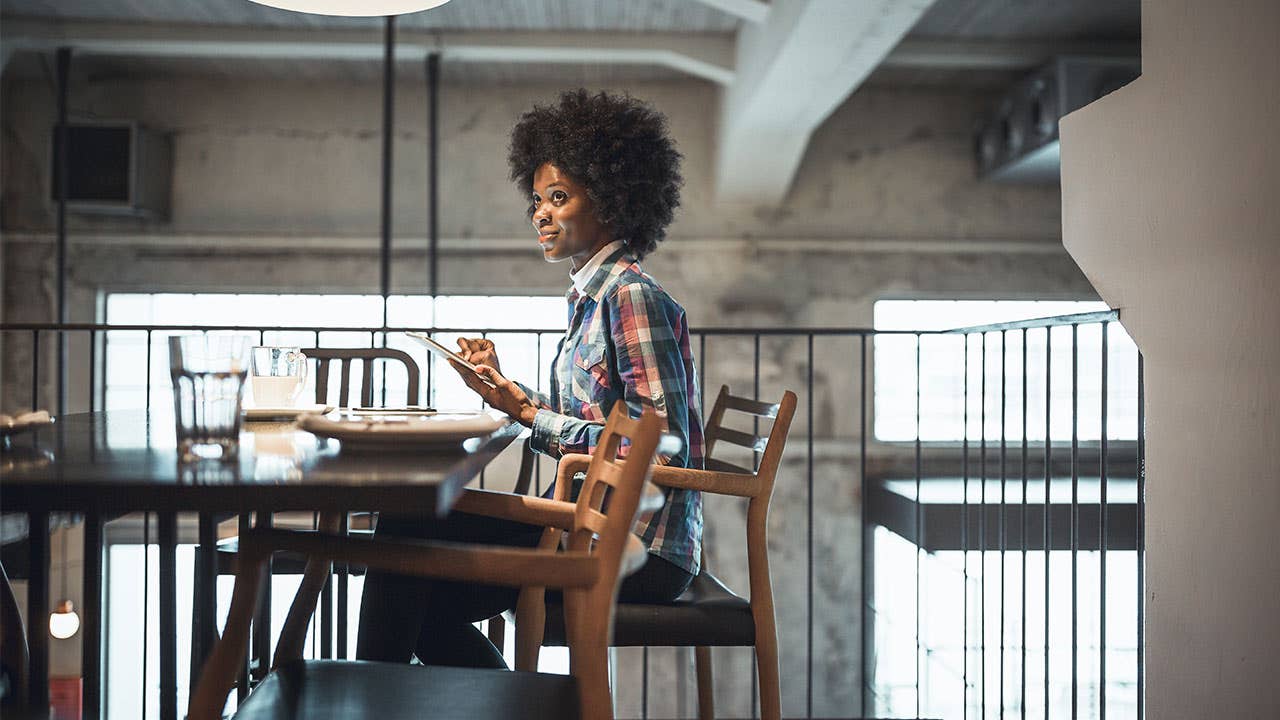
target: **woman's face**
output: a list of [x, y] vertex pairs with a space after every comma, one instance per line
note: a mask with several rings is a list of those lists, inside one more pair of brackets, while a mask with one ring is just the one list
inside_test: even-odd
[[613, 240], [610, 233], [597, 218], [585, 187], [576, 182], [551, 163], [545, 163], [535, 171], [532, 192], [532, 223], [538, 235], [538, 241], [547, 262], [558, 262], [568, 259], [575, 271], [581, 267], [600, 249]]

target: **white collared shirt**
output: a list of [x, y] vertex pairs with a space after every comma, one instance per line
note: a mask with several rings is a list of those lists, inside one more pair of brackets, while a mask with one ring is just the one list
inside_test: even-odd
[[615, 240], [602, 248], [593, 255], [588, 262], [575, 272], [571, 270], [569, 274], [572, 284], [579, 294], [584, 294], [586, 284], [592, 278], [596, 271], [611, 254], [622, 247], [623, 240]]

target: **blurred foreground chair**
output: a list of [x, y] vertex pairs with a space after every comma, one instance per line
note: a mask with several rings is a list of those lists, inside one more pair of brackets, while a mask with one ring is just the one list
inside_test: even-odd
[[[204, 667], [191, 703], [190, 720], [218, 719], [243, 661], [250, 623], [266, 560], [277, 550], [307, 555], [307, 570], [282, 630], [270, 675], [247, 697], [235, 716], [244, 720], [296, 718], [432, 718], [437, 717], [612, 718], [607, 656], [619, 579], [644, 564], [646, 549], [630, 531], [638, 511], [660, 508], [661, 493], [643, 492], [659, 438], [660, 420], [651, 412], [631, 421], [622, 409], [609, 417], [594, 456], [568, 456], [557, 477], [563, 486], [572, 483], [573, 472], [586, 469], [586, 477], [577, 503], [477, 490], [465, 490], [455, 509], [547, 526], [546, 536], [558, 539], [548, 548], [527, 549], [352, 537], [274, 529], [249, 531], [242, 539], [235, 589], [224, 633]], [[570, 676], [348, 661], [302, 661], [306, 630], [333, 560], [402, 573], [519, 587], [522, 606], [552, 587], [563, 591], [570, 661]], [[322, 529], [329, 534], [338, 529], [339, 515], [324, 514]], [[631, 440], [628, 461], [615, 460], [623, 437]], [[561, 535], [569, 536], [565, 551], [556, 551]]]
[[[413, 357], [401, 350], [389, 348], [302, 348], [309, 360], [314, 362], [315, 404], [350, 407], [358, 360], [360, 373], [359, 407], [374, 406], [374, 362], [398, 363], [403, 366], [406, 379], [404, 406], [419, 404], [420, 369]], [[220, 515], [219, 520], [219, 543], [215, 557], [215, 575], [234, 575], [238, 529], [232, 515]], [[302, 530], [316, 529], [318, 519], [314, 513], [284, 512], [273, 514], [271, 525], [280, 528]], [[303, 572], [304, 562], [296, 556], [282, 555], [273, 561], [273, 573], [279, 575], [295, 575]], [[372, 513], [357, 512], [349, 515], [349, 523], [343, 528], [355, 531], [373, 531]], [[194, 585], [195, 597], [200, 597], [206, 584], [201, 555], [197, 546]], [[340, 371], [336, 398], [331, 393], [331, 375], [335, 362]], [[264, 658], [257, 658], [255, 680], [265, 674], [267, 664]], [[192, 662], [198, 662], [200, 647], [193, 643]], [[326, 602], [322, 620], [327, 623], [330, 607]], [[338, 567], [338, 573], [346, 573], [345, 567]]]
[[[734, 593], [709, 571], [704, 551], [700, 571], [686, 591], [671, 604], [618, 603], [612, 645], [624, 647], [647, 646], [695, 647], [699, 718], [706, 720], [714, 717], [710, 646], [755, 646], [762, 720], [780, 719], [780, 699], [778, 645], [768, 556], [767, 521], [775, 479], [797, 403], [796, 394], [787, 390], [777, 404], [771, 404], [730, 395], [728, 387], [723, 385], [705, 425], [706, 470], [657, 466], [652, 473], [654, 485], [697, 490], [708, 493], [748, 498], [746, 530], [750, 601]], [[522, 603], [516, 614], [517, 670], [536, 668], [541, 645], [565, 646], [567, 639], [563, 608], [549, 603], [545, 609], [533, 597], [529, 603]], [[761, 453], [758, 469], [754, 472], [710, 457], [720, 441]], [[738, 431], [723, 426], [725, 412], [731, 410], [774, 421], [767, 437]], [[566, 470], [567, 459], [561, 461], [558, 477], [572, 476], [572, 470]], [[560, 498], [562, 485], [556, 485], [556, 497]]]

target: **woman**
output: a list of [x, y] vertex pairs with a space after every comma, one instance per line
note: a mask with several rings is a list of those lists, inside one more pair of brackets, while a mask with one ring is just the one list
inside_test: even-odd
[[[567, 294], [569, 326], [553, 362], [550, 394], [543, 394], [503, 377], [494, 343], [483, 339], [459, 339], [460, 354], [478, 367], [479, 376], [459, 367], [463, 381], [490, 405], [532, 429], [532, 448], [556, 458], [568, 453], [592, 453], [613, 403], [623, 401], [633, 417], [649, 406], [665, 420], [665, 431], [682, 440], [682, 450], [659, 463], [702, 469], [703, 443], [697, 383], [684, 309], [637, 264], [660, 243], [679, 203], [679, 158], [662, 115], [631, 97], [581, 91], [563, 93], [556, 105], [536, 107], [523, 115], [513, 130], [509, 158], [511, 178], [531, 202], [528, 213], [546, 262], [569, 262], [571, 286]], [[424, 664], [506, 668], [500, 652], [471, 624], [515, 606], [517, 589], [452, 582], [418, 580], [371, 572], [366, 579], [357, 656], [362, 659], [405, 662], [413, 652]], [[622, 582], [621, 601], [660, 602], [676, 599], [699, 570], [702, 524], [700, 494], [668, 488], [663, 509], [639, 519], [634, 529], [651, 554], [642, 569]], [[541, 527], [456, 512], [438, 524], [384, 516], [379, 522], [378, 534], [531, 547], [539, 542]]]

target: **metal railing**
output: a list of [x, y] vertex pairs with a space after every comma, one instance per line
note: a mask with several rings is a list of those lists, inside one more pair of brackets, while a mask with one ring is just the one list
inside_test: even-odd
[[[938, 558], [959, 550], [963, 558], [960, 689], [964, 717], [1005, 716], [1007, 709], [1025, 718], [1035, 700], [1037, 717], [1061, 715], [1050, 693], [1051, 658], [1066, 650], [1052, 646], [1049, 625], [1067, 620], [1065, 614], [1051, 612], [1051, 554], [1069, 551], [1071, 574], [1071, 717], [1078, 717], [1080, 654], [1094, 652], [1100, 687], [1096, 716], [1106, 718], [1108, 613], [1107, 551], [1137, 551], [1137, 618], [1120, 621], [1136, 630], [1137, 713], [1142, 717], [1142, 571], [1143, 513], [1141, 361], [1138, 357], [1136, 443], [1108, 442], [1108, 328], [1118, 320], [1117, 313], [1095, 313], [948, 331], [879, 331], [857, 328], [700, 328], [692, 330], [701, 390], [723, 383], [760, 400], [796, 388], [805, 407], [793, 427], [779, 486], [791, 498], [803, 489], [804, 503], [775, 503], [775, 513], [803, 523], [804, 533], [779, 535], [774, 552], [805, 559], [803, 564], [778, 563], [775, 586], [804, 587], [803, 595], [779, 593], [778, 614], [804, 618], [802, 641], [783, 618], [784, 716], [903, 716], [900, 704], [886, 704], [877, 680], [889, 673], [876, 632], [900, 621], [902, 608], [881, 608], [876, 595], [877, 528], [914, 548], [914, 672], [904, 687], [913, 700], [907, 714], [929, 718], [942, 709], [944, 691], [926, 675], [946, 652], [933, 648], [924, 607], [934, 599], [925, 589]], [[69, 404], [92, 411], [103, 409], [106, 397], [105, 344], [118, 333], [143, 333], [147, 349], [145, 407], [154, 402], [151, 377], [156, 337], [177, 332], [250, 332], [262, 342], [275, 333], [311, 333], [318, 347], [323, 333], [359, 333], [374, 347], [403, 330], [490, 335], [533, 335], [541, 359], [544, 338], [559, 338], [562, 329], [342, 327], [279, 327], [9, 323], [0, 325], [7, 359], [22, 356], [24, 336], [30, 341], [30, 397], [33, 408], [55, 400], [60, 409], [68, 408], [66, 368], [49, 361], [50, 350], [75, 336], [87, 341], [85, 396]], [[914, 441], [889, 443], [875, 439], [870, 413], [888, 409], [894, 395], [872, 398], [870, 350], [888, 338], [914, 343]], [[959, 337], [963, 347], [963, 436], [958, 442], [929, 440], [921, 435], [922, 414], [944, 399], [922, 389], [922, 357]], [[1095, 443], [1079, 441], [1080, 328], [1102, 328], [1100, 439]], [[853, 521], [861, 525], [858, 603], [827, 599], [850, 571], [840, 560], [817, 560], [820, 553], [853, 547], [857, 536], [830, 541], [821, 523]], [[1070, 445], [1052, 429], [1054, 354], [1066, 351], [1055, 335], [1071, 333]], [[988, 555], [1000, 557], [999, 583], [1004, 587], [1008, 554], [1019, 559], [1017, 643], [1005, 635], [1007, 588], [1002, 588], [998, 608], [987, 608]], [[1028, 340], [1044, 335], [1044, 438], [1030, 443], [1029, 392]], [[1028, 576], [1042, 569], [1045, 648], [1041, 659], [1028, 652]], [[1020, 431], [1011, 445], [1006, 420], [1010, 372], [1006, 348], [1011, 337], [1022, 340], [1014, 395], [1021, 401]], [[640, 698], [635, 707], [619, 707], [620, 715], [650, 716], [650, 683], [667, 681], [645, 649], [638, 664]], [[998, 436], [988, 437], [988, 340], [1000, 347]], [[1097, 549], [1101, 569], [1096, 597], [1079, 598], [1079, 555]], [[1096, 647], [1081, 647], [1078, 620], [1083, 602], [1096, 606], [1101, 622]], [[833, 515], [822, 489], [828, 484], [862, 498], [851, 518]], [[176, 719], [176, 677], [172, 669], [161, 668], [161, 717]], [[170, 581], [177, 535], [170, 520], [162, 518], [160, 555]], [[1086, 460], [1098, 468], [1097, 501], [1086, 508], [1079, 491]], [[757, 715], [754, 675], [728, 714]], [[346, 613], [337, 609], [337, 633], [324, 633], [325, 656], [344, 649]], [[988, 706], [988, 653], [999, 655], [998, 708]], [[1107, 495], [1117, 472], [1136, 483], [1136, 497]], [[977, 387], [971, 387], [970, 347], [976, 345], [983, 363]], [[423, 389], [428, 402], [436, 389], [432, 362], [426, 362]], [[962, 486], [958, 504], [941, 495], [957, 473]], [[841, 663], [839, 672], [816, 674], [815, 657]], [[1030, 687], [1028, 669], [1043, 663], [1044, 688]], [[833, 633], [854, 649], [850, 657], [832, 653]], [[160, 612], [161, 634], [176, 632], [172, 611]], [[978, 433], [970, 433], [972, 394], [979, 394]], [[1070, 502], [1050, 496], [1059, 484], [1070, 480]], [[1015, 658], [1014, 686], [1005, 686], [1008, 656]], [[999, 625], [998, 642], [988, 643], [987, 622]], [[680, 698], [675, 714], [688, 713], [693, 698]], [[1031, 501], [1037, 478], [1042, 478], [1043, 501]], [[977, 616], [970, 605], [973, 583], [978, 586]], [[998, 480], [999, 496], [985, 496], [991, 480]], [[975, 551], [983, 564], [980, 573], [970, 566]], [[162, 665], [175, 662], [172, 650], [162, 653]], [[162, 589], [164, 603], [173, 603], [173, 591]], [[734, 580], [733, 568], [723, 568], [727, 580]], [[6, 372], [8, 385], [23, 382]], [[85, 714], [96, 718], [96, 701]], [[1017, 487], [1016, 502], [1005, 492]], [[973, 483], [982, 491], [972, 500]]]

